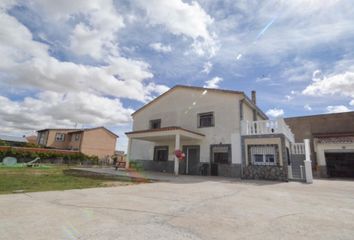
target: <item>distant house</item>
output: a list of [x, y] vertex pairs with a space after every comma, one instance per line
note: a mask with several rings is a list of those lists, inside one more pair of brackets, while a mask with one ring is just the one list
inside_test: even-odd
[[37, 136], [36, 135], [32, 135], [30, 136], [26, 136], [25, 138], [27, 139], [28, 143], [35, 144], [37, 144]]
[[315, 175], [322, 177], [354, 177], [354, 111], [350, 112], [326, 114], [286, 118], [285, 121], [291, 128], [295, 135], [296, 141], [303, 141], [303, 139], [310, 139], [312, 148], [311, 157]]
[[0, 135], [0, 141], [4, 142], [6, 145], [13, 146], [22, 146], [29, 142], [27, 140], [25, 137], [21, 137], [5, 135]]
[[102, 160], [108, 156], [112, 156], [115, 152], [117, 137], [119, 136], [104, 127], [95, 127], [97, 128], [75, 129], [43, 129], [38, 131], [37, 140], [37, 144], [45, 147], [58, 149], [69, 150], [74, 150], [79, 151], [84, 154], [92, 156], [93, 155], [98, 157]]

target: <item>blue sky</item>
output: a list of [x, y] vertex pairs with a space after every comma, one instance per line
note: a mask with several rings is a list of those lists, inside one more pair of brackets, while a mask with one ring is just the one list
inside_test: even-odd
[[2, 59], [0, 66], [0, 132], [11, 134], [30, 134], [36, 129], [48, 127], [86, 127], [104, 125], [121, 136], [117, 148], [126, 150], [125, 132], [130, 130], [132, 112], [176, 84], [181, 84], [240, 90], [249, 93], [253, 90], [257, 91], [258, 104], [270, 117], [307, 115], [354, 110], [354, 2], [349, 0], [327, 0], [260, 1], [204, 0], [195, 1], [179, 0], [107, 0], [47, 1], [43, 0], [23, 1], [4, 0], [0, 4], [0, 51]]

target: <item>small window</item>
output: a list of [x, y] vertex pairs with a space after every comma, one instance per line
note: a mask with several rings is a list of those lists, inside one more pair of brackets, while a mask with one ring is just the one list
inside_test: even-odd
[[63, 142], [65, 139], [65, 134], [63, 133], [56, 133], [56, 138], [54, 139], [58, 142]]
[[215, 145], [217, 146], [212, 146], [211, 152], [212, 156], [212, 159], [214, 163], [225, 164], [227, 164], [231, 162], [231, 149], [230, 145]]
[[156, 129], [161, 128], [161, 119], [157, 119], [153, 120], [150, 120], [150, 129]]
[[257, 163], [263, 163], [263, 155], [261, 154], [254, 154], [254, 162]]
[[154, 149], [154, 161], [168, 161], [168, 146], [156, 146]]
[[275, 156], [272, 154], [269, 154], [265, 155], [266, 164], [267, 163], [273, 163], [274, 165], [275, 161]]
[[214, 125], [214, 114], [211, 112], [207, 113], [202, 113], [198, 115], [198, 122], [199, 126], [197, 126], [201, 128], [204, 127], [213, 127]]
[[77, 141], [81, 140], [80, 139], [80, 134], [75, 134], [74, 140]]

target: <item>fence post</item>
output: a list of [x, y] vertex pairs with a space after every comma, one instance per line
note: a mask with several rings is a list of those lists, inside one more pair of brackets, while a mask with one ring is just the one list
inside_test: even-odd
[[309, 139], [305, 139], [304, 141], [305, 147], [305, 155], [306, 157], [304, 162], [305, 168], [305, 175], [306, 183], [313, 183], [312, 167], [311, 162], [310, 156], [311, 152], [310, 147], [310, 141]]

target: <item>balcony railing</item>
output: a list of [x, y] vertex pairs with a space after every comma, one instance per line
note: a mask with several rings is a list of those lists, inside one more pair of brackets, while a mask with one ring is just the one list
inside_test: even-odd
[[241, 134], [244, 135], [257, 135], [276, 134], [283, 134], [287, 137], [290, 142], [295, 142], [294, 135], [291, 130], [282, 118], [278, 118], [280, 119], [272, 120], [251, 121], [243, 120], [241, 123]]

